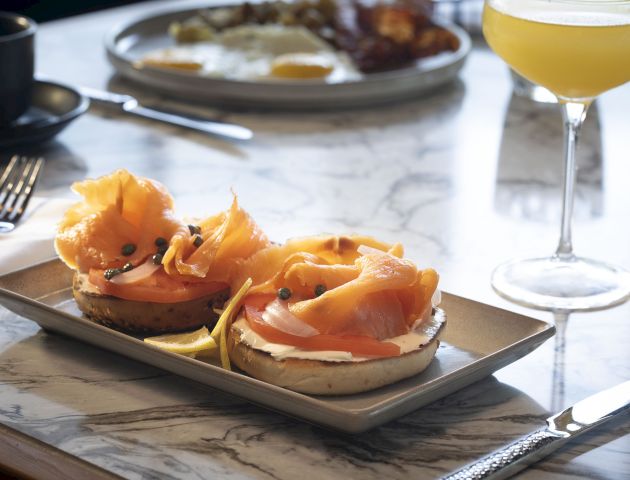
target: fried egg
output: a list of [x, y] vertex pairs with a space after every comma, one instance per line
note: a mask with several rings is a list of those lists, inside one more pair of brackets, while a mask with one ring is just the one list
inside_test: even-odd
[[176, 46], [151, 53], [143, 59], [143, 63], [148, 66], [192, 70], [211, 77], [245, 81], [322, 81], [332, 83], [361, 79], [361, 74], [347, 55], [343, 52], [339, 52], [305, 28], [300, 26], [290, 27], [278, 25], [245, 25], [228, 29], [214, 35], [211, 41]]

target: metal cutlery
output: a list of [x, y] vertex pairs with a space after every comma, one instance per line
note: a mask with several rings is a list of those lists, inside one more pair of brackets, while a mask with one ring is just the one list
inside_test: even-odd
[[13, 230], [23, 215], [33, 194], [35, 186], [41, 174], [44, 163], [44, 158], [30, 158], [14, 155], [10, 160], [7, 166], [0, 175], [0, 233], [7, 233]]
[[142, 106], [134, 96], [125, 95], [83, 87], [79, 90], [94, 102], [116, 107], [120, 111], [128, 114], [150, 119], [165, 123], [179, 126], [209, 134], [240, 140], [250, 140], [253, 136], [253, 132], [248, 128], [235, 124], [225, 123], [196, 116], [177, 110], [149, 108]]
[[475, 480], [490, 479], [494, 480], [508, 478], [530, 465], [540, 460], [567, 442], [613, 418], [618, 418], [630, 411], [630, 380], [616, 386], [591, 396], [547, 419], [547, 426], [529, 434], [481, 459], [466, 466], [460, 470], [442, 478], [442, 480]]

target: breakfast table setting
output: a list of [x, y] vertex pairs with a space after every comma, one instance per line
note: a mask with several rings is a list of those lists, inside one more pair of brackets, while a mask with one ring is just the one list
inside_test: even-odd
[[[463, 0], [468, 16], [452, 15], [454, 2], [435, 2], [434, 19], [448, 48], [401, 69], [365, 74], [349, 69], [346, 58], [317, 50], [312, 56], [331, 60], [332, 82], [235, 81], [184, 69], [210, 68], [197, 65], [201, 47], [182, 45], [167, 51], [186, 26], [199, 26], [198, 11], [241, 5], [235, 1], [152, 0], [41, 23], [32, 32], [35, 83], [31, 101], [14, 123], [0, 127], [0, 475], [16, 478], [114, 479], [289, 478], [433, 478], [618, 479], [630, 477], [630, 425], [628, 411], [630, 316], [630, 189], [629, 82], [600, 89], [586, 102], [561, 93], [556, 97], [509, 69], [492, 33], [481, 34], [481, 2]], [[64, 215], [80, 201], [78, 183], [110, 175], [133, 175], [158, 181], [172, 195], [177, 213], [194, 220], [235, 208], [236, 199], [275, 246], [306, 235], [341, 235], [345, 238], [375, 238], [389, 245], [403, 244], [405, 258], [439, 273], [439, 285], [428, 307], [432, 319], [446, 318], [446, 327], [432, 362], [423, 372], [368, 392], [330, 395], [310, 394], [271, 384], [241, 370], [227, 371], [222, 359], [213, 363], [163, 350], [82, 316], [72, 297], [72, 273], [54, 240]], [[560, 238], [553, 262], [565, 262], [561, 274], [583, 261], [577, 284], [562, 277], [560, 290], [544, 290], [559, 277], [542, 273], [515, 288], [518, 262], [544, 262]], [[470, 470], [460, 470], [515, 442], [515, 446]], [[486, 4], [485, 26], [500, 19]], [[290, 73], [295, 64], [274, 63], [271, 68]], [[627, 30], [630, 4], [619, 1], [623, 13]], [[359, 246], [363, 256], [376, 255], [371, 247]], [[227, 300], [219, 318], [232, 308]]]

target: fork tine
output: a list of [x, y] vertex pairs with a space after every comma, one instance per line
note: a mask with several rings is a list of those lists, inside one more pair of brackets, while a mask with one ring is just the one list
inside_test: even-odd
[[14, 190], [16, 185], [23, 172], [25, 164], [25, 158], [13, 157], [17, 160], [10, 164], [11, 169], [7, 168], [8, 172], [5, 171], [6, 175], [3, 174], [3, 177], [6, 177], [4, 182], [0, 191], [0, 217], [9, 203], [10, 197]]
[[26, 209], [34, 191], [35, 186], [40, 177], [44, 163], [44, 159], [40, 157], [36, 159], [31, 158], [29, 161], [33, 166], [27, 178], [25, 179], [23, 192], [16, 197], [16, 200], [19, 196], [20, 201], [13, 204], [17, 207], [10, 221], [14, 223], [18, 222]]
[[12, 172], [14, 167], [18, 160], [18, 155], [14, 155], [10, 160], [7, 166], [0, 177], [0, 191], [2, 191], [9, 176]]

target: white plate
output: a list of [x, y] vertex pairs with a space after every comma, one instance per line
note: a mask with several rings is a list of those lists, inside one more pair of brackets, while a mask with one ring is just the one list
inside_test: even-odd
[[46, 330], [60, 333], [242, 397], [252, 402], [282, 413], [349, 433], [359, 433], [399, 417], [479, 380], [529, 353], [554, 334], [555, 328], [547, 323], [449, 294], [443, 293], [441, 306], [447, 314], [447, 326], [442, 343], [432, 364], [422, 373], [391, 385], [360, 394], [330, 397], [304, 395], [257, 380], [238, 372], [227, 371], [215, 365], [160, 350], [133, 337], [102, 326], [82, 317], [72, 297], [71, 285], [73, 273], [60, 260], [52, 260], [17, 272], [0, 277], [0, 303], [17, 314], [34, 320]]
[[138, 63], [148, 52], [174, 45], [174, 41], [167, 35], [168, 27], [173, 21], [181, 21], [194, 15], [204, 5], [194, 8], [170, 10], [133, 20], [115, 28], [106, 37], [105, 43], [108, 59], [121, 75], [146, 86], [184, 99], [215, 104], [264, 108], [297, 109], [311, 109], [348, 108], [379, 104], [413, 98], [423, 94], [455, 79], [471, 48], [471, 40], [465, 31], [454, 25], [443, 25], [458, 37], [460, 44], [458, 51], [445, 53], [419, 60], [409, 67], [380, 73], [366, 74], [362, 80], [339, 83], [327, 83], [303, 81], [273, 82], [250, 82], [212, 78], [199, 73], [142, 66]]

